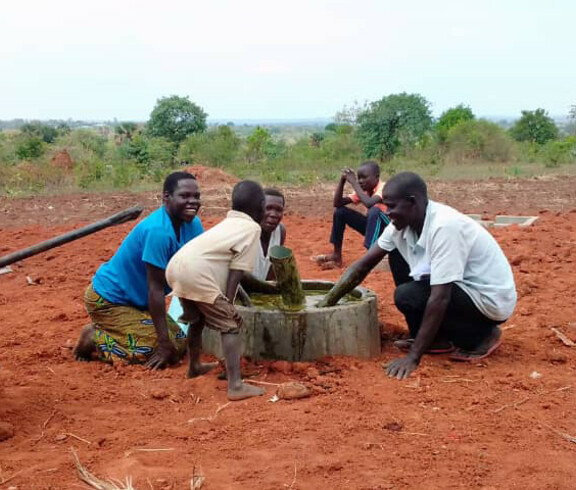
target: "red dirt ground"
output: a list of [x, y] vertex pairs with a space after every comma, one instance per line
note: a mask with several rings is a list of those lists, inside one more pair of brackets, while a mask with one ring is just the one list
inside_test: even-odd
[[[576, 341], [576, 308], [574, 300], [576, 245], [575, 179], [561, 179], [431, 183], [431, 195], [464, 211], [488, 214], [540, 213], [535, 227], [498, 229], [493, 231], [513, 265], [520, 299], [514, 316], [504, 326], [504, 345], [495, 355], [479, 365], [455, 364], [442, 357], [426, 357], [411, 378], [404, 382], [386, 378], [380, 364], [400, 355], [388, 341], [405, 333], [405, 323], [393, 306], [391, 275], [383, 270], [374, 271], [364, 283], [379, 293], [379, 319], [384, 323], [382, 353], [378, 359], [329, 358], [317, 363], [264, 363], [247, 365], [257, 380], [276, 383], [292, 380], [306, 383], [316, 393], [311, 398], [269, 403], [274, 387], [268, 386], [268, 396], [227, 405], [225, 383], [212, 374], [192, 380], [185, 379], [186, 366], [151, 373], [142, 367], [75, 362], [70, 351], [80, 329], [88, 320], [81, 297], [96, 268], [111, 255], [133, 224], [109, 229], [13, 265], [14, 272], [0, 276], [0, 423], [12, 424], [15, 436], [0, 443], [0, 488], [27, 489], [87, 488], [78, 480], [70, 449], [75, 448], [82, 463], [98, 477], [123, 479], [130, 475], [136, 489], [188, 489], [193, 473], [205, 475], [204, 489], [399, 489], [403, 488], [482, 489], [576, 489], [576, 444], [562, 435], [576, 436], [576, 348], [564, 345], [550, 328], [557, 328]], [[158, 204], [158, 194], [113, 194], [0, 199], [0, 255], [15, 251], [140, 202], [150, 211]], [[309, 259], [310, 254], [328, 251], [331, 188], [287, 189], [289, 208], [286, 218], [289, 244], [294, 250], [303, 278], [337, 279], [341, 271], [320, 271]], [[230, 186], [203, 182], [204, 221], [209, 227], [225, 215]], [[345, 246], [345, 259], [348, 264], [362, 254], [360, 240], [349, 232]]]

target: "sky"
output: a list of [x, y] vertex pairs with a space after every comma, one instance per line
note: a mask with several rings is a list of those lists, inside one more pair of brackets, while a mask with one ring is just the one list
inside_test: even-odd
[[565, 116], [576, 101], [576, 0], [486, 0], [480, 1], [458, 0], [295, 0], [285, 1], [263, 0], [94, 0], [2, 0], [0, 11], [0, 118], [146, 121], [158, 98], [172, 95], [187, 96], [207, 112], [210, 120], [289, 119], [331, 118], [345, 106], [378, 100], [395, 92], [419, 93], [430, 102], [434, 116], [460, 103], [470, 106], [476, 115], [518, 117], [521, 110], [546, 109], [552, 116]]

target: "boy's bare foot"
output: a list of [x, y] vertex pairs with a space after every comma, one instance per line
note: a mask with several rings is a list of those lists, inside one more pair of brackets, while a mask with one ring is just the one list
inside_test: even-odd
[[92, 339], [95, 330], [92, 324], [87, 324], [89, 325], [84, 326], [82, 330], [79, 338], [73, 352], [76, 360], [81, 361], [92, 361], [92, 355], [96, 350], [96, 346]]
[[465, 361], [474, 362], [486, 358], [499, 348], [502, 342], [501, 337], [502, 331], [498, 326], [494, 326], [489, 336], [484, 339], [481, 343], [472, 350], [466, 350], [461, 348], [457, 348], [456, 351], [449, 356], [450, 359], [456, 361]]
[[311, 258], [317, 265], [322, 266], [332, 265], [332, 267], [342, 267], [342, 257], [333, 253], [331, 254], [323, 254], [312, 256]]
[[187, 376], [189, 378], [196, 377], [207, 373], [218, 366], [219, 364], [217, 361], [212, 363], [201, 363], [196, 366], [191, 366], [188, 371]]
[[229, 400], [233, 401], [237, 401], [245, 399], [252, 397], [260, 396], [265, 394], [265, 390], [261, 388], [253, 386], [244, 383], [240, 383], [242, 384], [236, 389], [228, 388], [227, 396]]

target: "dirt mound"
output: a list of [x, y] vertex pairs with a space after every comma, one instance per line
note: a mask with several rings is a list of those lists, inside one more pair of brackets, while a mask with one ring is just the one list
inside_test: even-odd
[[205, 188], [208, 187], [231, 186], [237, 183], [240, 179], [228, 174], [221, 169], [199, 165], [193, 165], [182, 169], [185, 171], [194, 174], [198, 180], [201, 186]]
[[51, 162], [52, 167], [61, 169], [67, 171], [72, 171], [74, 167], [74, 162], [71, 157], [67, 150], [61, 150], [53, 155]]

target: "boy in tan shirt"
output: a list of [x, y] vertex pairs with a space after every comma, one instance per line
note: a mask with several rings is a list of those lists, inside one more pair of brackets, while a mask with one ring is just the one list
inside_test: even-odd
[[231, 400], [239, 400], [264, 394], [264, 390], [242, 383], [240, 371], [241, 339], [239, 335], [243, 320], [233, 304], [240, 281], [245, 272], [252, 272], [258, 251], [261, 229], [259, 224], [263, 218], [265, 197], [262, 188], [258, 183], [246, 180], [238, 183], [232, 191], [232, 208], [225, 219], [181, 248], [170, 261], [166, 270], [167, 281], [182, 303], [183, 314], [179, 321], [189, 324], [188, 343], [190, 358], [188, 376], [193, 377], [208, 372], [216, 364], [202, 364], [199, 359], [202, 348], [202, 329], [206, 326], [220, 332], [228, 379], [227, 397]]

